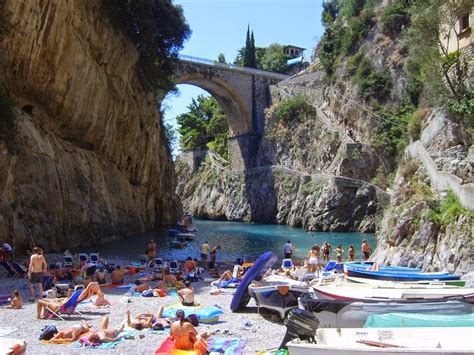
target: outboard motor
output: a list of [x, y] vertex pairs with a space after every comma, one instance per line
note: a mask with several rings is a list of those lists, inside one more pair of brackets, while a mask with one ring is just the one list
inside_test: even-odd
[[297, 308], [293, 308], [288, 315], [284, 322], [287, 329], [285, 335], [279, 348], [286, 348], [286, 344], [290, 341], [294, 339], [298, 338], [302, 340], [306, 340], [313, 343], [315, 342], [314, 338], [318, 327], [320, 323], [316, 316], [312, 312], [302, 309]]

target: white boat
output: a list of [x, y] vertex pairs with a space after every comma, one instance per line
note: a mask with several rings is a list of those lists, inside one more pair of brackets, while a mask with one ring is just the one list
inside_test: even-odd
[[390, 283], [378, 285], [361, 284], [342, 282], [323, 286], [313, 286], [314, 298], [324, 299], [362, 301], [367, 300], [408, 300], [412, 299], [419, 300], [419, 299], [426, 300], [454, 297], [458, 296], [474, 300], [474, 288], [463, 288], [455, 286], [437, 285], [412, 285], [406, 284]]
[[387, 285], [392, 284], [417, 285], [442, 285], [454, 287], [465, 287], [466, 285], [465, 280], [455, 280], [435, 281], [431, 280], [423, 281], [407, 281], [405, 282], [397, 281], [379, 280], [366, 278], [362, 278], [349, 276], [345, 276], [345, 278], [348, 282], [375, 285]]
[[309, 288], [308, 283], [290, 279], [290, 278], [277, 275], [271, 275], [259, 281], [255, 281], [249, 285], [248, 289], [250, 296], [254, 298], [257, 306], [277, 311], [282, 319], [284, 319], [287, 312], [293, 308], [298, 306], [298, 298], [303, 296], [308, 292]]
[[458, 327], [454, 328], [383, 328], [371, 329], [367, 328], [321, 329], [316, 330], [315, 344], [295, 339], [286, 344], [290, 355], [322, 354], [327, 355], [363, 355], [374, 353], [387, 355], [392, 354], [472, 354], [474, 350], [474, 344], [473, 340], [474, 332], [474, 327]]
[[194, 240], [195, 234], [193, 233], [177, 233], [176, 235], [176, 239], [179, 241], [190, 241]]

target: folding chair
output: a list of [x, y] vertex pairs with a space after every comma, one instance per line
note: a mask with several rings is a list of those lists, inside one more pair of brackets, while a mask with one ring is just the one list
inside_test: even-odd
[[73, 265], [73, 260], [72, 256], [64, 256], [64, 262], [62, 266], [65, 267], [72, 267]]
[[0, 264], [4, 269], [5, 271], [4, 276], [7, 276], [11, 278], [15, 278], [17, 275], [17, 273], [13, 267], [9, 262], [0, 262]]
[[90, 253], [89, 256], [89, 262], [96, 264], [100, 263], [99, 262], [99, 254], [97, 253]]
[[164, 265], [164, 262], [162, 258], [155, 258], [153, 262], [154, 262], [153, 271], [156, 272], [160, 272], [162, 269]]
[[14, 269], [16, 272], [16, 273], [15, 277], [19, 277], [21, 274], [23, 278], [27, 277], [28, 271], [24, 266], [16, 262], [12, 262], [11, 265]]
[[293, 268], [294, 264], [293, 265], [292, 259], [283, 259], [282, 262], [281, 268], [284, 269], [289, 269]]
[[50, 275], [44, 275], [42, 279], [43, 292], [44, 291], [46, 291], [52, 288], [53, 288], [54, 284], [54, 276]]
[[64, 321], [65, 319], [61, 316], [66, 315], [72, 315], [77, 314], [81, 316], [83, 316], [83, 314], [76, 309], [77, 306], [79, 302], [78, 301], [79, 297], [83, 291], [84, 290], [82, 287], [81, 289], [75, 290], [71, 296], [69, 298], [59, 309], [55, 311], [48, 307], [46, 307], [47, 311], [52, 315], [57, 317]]
[[170, 273], [175, 274], [179, 274], [181, 271], [179, 267], [179, 265], [177, 261], [175, 260], [173, 260], [169, 262], [169, 265]]
[[79, 261], [83, 263], [87, 263], [89, 261], [89, 257], [88, 254], [84, 253], [79, 253], [78, 255]]

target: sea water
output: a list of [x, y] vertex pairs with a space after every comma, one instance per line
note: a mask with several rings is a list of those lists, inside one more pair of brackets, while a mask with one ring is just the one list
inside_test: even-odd
[[[157, 245], [157, 257], [161, 257], [166, 260], [184, 260], [189, 256], [200, 259], [200, 245], [206, 240], [211, 247], [218, 245], [222, 247], [217, 253], [217, 261], [233, 261], [239, 257], [252, 261], [266, 251], [271, 251], [283, 258], [283, 246], [289, 239], [296, 249], [293, 254], [293, 258], [301, 260], [307, 258], [309, 249], [317, 243], [321, 247], [325, 240], [330, 243], [334, 249], [341, 243], [345, 252], [343, 256], [344, 261], [348, 258], [348, 249], [350, 244], [354, 245], [356, 252], [356, 259], [361, 259], [361, 244], [363, 239], [367, 240], [374, 250], [376, 245], [376, 237], [372, 234], [330, 232], [307, 232], [303, 229], [295, 228], [284, 225], [275, 225], [222, 221], [215, 221], [194, 219], [194, 223], [198, 230], [195, 234], [194, 241], [189, 242], [187, 246], [182, 249], [174, 249], [169, 246], [169, 242], [175, 238], [168, 237], [168, 228], [152, 233], [145, 233], [109, 243], [100, 247], [99, 254], [107, 258], [120, 257], [137, 257], [141, 254], [145, 254], [150, 239], [154, 239]], [[97, 250], [91, 248], [84, 248], [74, 252], [92, 252]], [[334, 250], [330, 257], [335, 260]]]

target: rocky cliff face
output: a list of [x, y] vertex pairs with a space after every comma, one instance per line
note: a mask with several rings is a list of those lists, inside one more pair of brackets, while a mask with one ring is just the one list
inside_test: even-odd
[[[449, 199], [449, 195], [454, 196], [452, 192], [440, 191], [435, 188], [436, 184], [430, 177], [424, 165], [418, 160], [406, 157], [402, 162], [397, 172], [390, 207], [385, 211], [378, 237], [378, 245], [373, 257], [377, 261], [384, 263], [390, 262], [394, 265], [412, 265], [428, 271], [447, 271], [465, 274], [465, 278], [474, 281], [474, 213], [463, 208], [456, 198]], [[463, 129], [458, 123], [450, 121], [442, 111], [434, 111], [428, 119], [421, 140], [437, 166], [437, 170], [459, 175], [461, 181], [469, 186], [472, 177], [473, 157], [468, 154], [469, 148], [463, 144]]]
[[1, 37], [0, 79], [14, 104], [17, 115], [15, 142], [0, 141], [0, 239], [11, 241], [18, 249], [36, 244], [54, 250], [88, 244], [97, 244], [113, 238], [150, 229], [158, 225], [173, 222], [179, 209], [179, 203], [175, 197], [174, 170], [168, 154], [155, 96], [144, 90], [136, 78], [134, 69], [138, 56], [132, 44], [111, 28], [101, 15], [100, 1], [46, 1], [6, 0], [0, 2], [4, 33]]
[[316, 231], [350, 231], [375, 232], [376, 218], [381, 215], [382, 206], [388, 201], [386, 193], [363, 181], [341, 178], [334, 178], [327, 175], [314, 175], [302, 174], [285, 168], [268, 166], [254, 169], [245, 173], [218, 171], [209, 163], [204, 164], [193, 173], [186, 164], [179, 162], [177, 169], [179, 180], [177, 192], [182, 199], [184, 209], [194, 215], [207, 218], [251, 222], [284, 224]]

